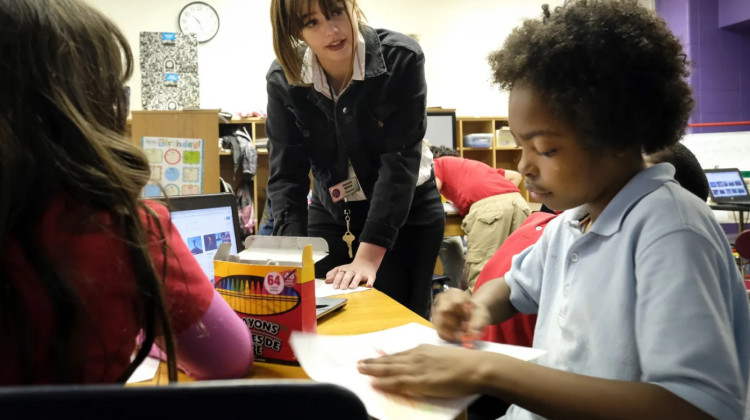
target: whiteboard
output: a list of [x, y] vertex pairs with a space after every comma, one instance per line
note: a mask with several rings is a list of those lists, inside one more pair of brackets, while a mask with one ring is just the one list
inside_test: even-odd
[[685, 135], [682, 141], [685, 146], [693, 152], [704, 169], [715, 168], [738, 168], [743, 171], [750, 171], [750, 131], [744, 131], [742, 132], [708, 133], [692, 134]]
[[456, 149], [455, 134], [455, 113], [430, 113], [428, 110], [427, 115], [427, 120], [426, 131], [424, 138], [428, 140], [431, 145], [436, 146], [444, 146], [451, 149]]

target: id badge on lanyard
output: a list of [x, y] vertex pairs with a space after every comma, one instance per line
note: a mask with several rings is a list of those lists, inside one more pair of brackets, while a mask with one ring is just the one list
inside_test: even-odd
[[[352, 177], [344, 181], [329, 188], [329, 192], [333, 202], [338, 202], [355, 193], [360, 190], [360, 186], [356, 177]], [[347, 203], [345, 201], [345, 210], [344, 210], [346, 226], [346, 231], [342, 237], [342, 239], [347, 245], [349, 258], [353, 258], [353, 251], [352, 244], [356, 237], [350, 230], [351, 212]]]
[[344, 181], [329, 188], [329, 193], [334, 203], [338, 202], [360, 190], [360, 186], [356, 177], [352, 177]]

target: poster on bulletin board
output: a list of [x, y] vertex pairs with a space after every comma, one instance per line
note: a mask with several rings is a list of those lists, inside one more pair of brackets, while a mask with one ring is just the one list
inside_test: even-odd
[[142, 137], [142, 146], [151, 167], [151, 181], [144, 187], [143, 197], [149, 197], [162, 196], [161, 185], [168, 196], [202, 194], [204, 164], [204, 141], [200, 139], [155, 137]]

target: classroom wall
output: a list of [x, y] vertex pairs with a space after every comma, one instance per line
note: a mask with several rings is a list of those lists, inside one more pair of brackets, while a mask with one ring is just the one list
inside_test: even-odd
[[[491, 77], [486, 59], [489, 52], [499, 47], [509, 32], [525, 18], [540, 16], [542, 2], [554, 7], [564, 4], [562, 0], [358, 0], [371, 26], [383, 27], [418, 36], [426, 56], [426, 75], [428, 86], [428, 105], [456, 109], [459, 116], [507, 116], [507, 94], [499, 91], [490, 81]], [[221, 23], [220, 30], [214, 39], [199, 46], [199, 60], [201, 108], [221, 108], [232, 113], [265, 110], [267, 96], [265, 89], [265, 74], [274, 57], [269, 18], [269, 0], [204, 0], [218, 11]], [[141, 102], [138, 40], [140, 31], [178, 31], [177, 14], [190, 0], [85, 0], [114, 20], [124, 32], [134, 51], [136, 67], [131, 83], [131, 107], [135, 110], [142, 109]], [[653, 10], [655, 0], [638, 0], [646, 7]]]
[[719, 3], [719, 27], [728, 27], [736, 25], [741, 25], [745, 28], [749, 28], [748, 23], [750, 23], [750, 3], [746, 0], [721, 0]]
[[[220, 28], [215, 38], [198, 46], [201, 108], [222, 108], [230, 112], [251, 111], [257, 108], [265, 110], [266, 98], [264, 79], [273, 56], [267, 0], [205, 0], [217, 10], [220, 18]], [[140, 31], [178, 32], [177, 19], [178, 13], [190, 1], [186, 0], [85, 0], [112, 19], [124, 33], [130, 44], [134, 54], [136, 66], [131, 82], [131, 110], [142, 110], [139, 60], [139, 35]]]
[[[750, 121], [750, 31], [720, 28], [719, 23], [719, 11], [725, 0], [656, 0], [655, 10], [664, 18], [670, 28], [683, 43], [691, 64], [690, 84], [693, 89], [696, 105], [691, 118], [691, 123], [727, 122]], [[747, 130], [748, 126], [726, 126], [721, 127], [692, 128], [689, 132], [696, 133], [726, 132]], [[744, 0], [746, 8], [750, 15], [750, 2]]]
[[[418, 36], [426, 56], [426, 74], [428, 85], [428, 106], [456, 107], [458, 115], [507, 115], [507, 96], [491, 84], [486, 56], [490, 51], [499, 47], [506, 36], [523, 18], [540, 16], [542, 1], [516, 0], [358, 0], [371, 26], [383, 27]], [[272, 47], [268, 0], [207, 0], [220, 14], [221, 28], [214, 39], [199, 46], [199, 65], [202, 108], [220, 108], [232, 112], [266, 110], [265, 74], [274, 57]], [[115, 21], [124, 32], [134, 51], [137, 64], [139, 31], [178, 31], [177, 14], [189, 0], [86, 0]], [[132, 109], [141, 110], [140, 71], [137, 67], [130, 83]], [[564, 0], [544, 0], [553, 7], [562, 4]], [[654, 0], [643, 0], [646, 5]]]

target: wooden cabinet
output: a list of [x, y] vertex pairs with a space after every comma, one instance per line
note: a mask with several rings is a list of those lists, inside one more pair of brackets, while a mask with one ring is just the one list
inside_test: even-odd
[[[510, 169], [516, 171], [518, 170], [518, 163], [521, 157], [521, 148], [511, 145], [498, 145], [498, 134], [504, 133], [508, 126], [508, 121], [507, 117], [457, 117], [456, 136], [457, 134], [457, 149], [462, 157], [481, 161], [494, 168], [499, 168]], [[465, 135], [480, 133], [491, 134], [492, 138], [489, 147], [467, 147], [463, 144]], [[521, 193], [528, 201], [529, 197], [528, 193], [522, 183], [519, 187]]]
[[128, 124], [126, 130], [130, 132], [132, 142], [140, 147], [144, 136], [161, 137], [190, 138], [204, 139], [203, 193], [218, 193], [220, 186], [219, 179], [218, 116], [219, 109], [213, 110], [152, 111], [132, 111], [132, 125]]
[[[253, 192], [256, 226], [256, 232], [266, 204], [267, 185], [269, 174], [269, 157], [266, 147], [258, 148], [258, 139], [267, 140], [264, 118], [233, 119], [228, 123], [219, 123], [217, 127], [213, 121], [218, 121], [217, 110], [204, 111], [133, 111], [134, 123], [132, 129], [132, 138], [140, 144], [141, 135], [150, 135], [201, 138], [208, 139], [233, 132], [237, 129], [244, 127], [250, 134], [256, 147], [258, 158], [257, 170], [253, 184]], [[498, 145], [498, 131], [508, 126], [507, 117], [456, 117], [456, 147], [462, 157], [481, 161], [492, 167], [516, 170], [521, 156], [521, 149], [514, 146]], [[213, 181], [218, 174], [235, 189], [241, 181], [242, 167], [235, 174], [233, 159], [230, 152], [220, 151], [215, 146], [219, 142], [207, 141], [204, 192], [218, 192], [218, 182]], [[491, 147], [464, 147], [464, 136], [474, 133], [488, 133], [492, 135]], [[522, 183], [520, 187], [522, 195], [528, 200], [528, 194]], [[191, 122], [183, 121], [181, 117], [195, 120]], [[218, 155], [218, 165], [213, 163], [216, 155]], [[173, 124], [175, 129], [168, 129]]]
[[219, 122], [218, 110], [149, 111], [132, 111], [132, 119], [126, 123], [126, 135], [140, 147], [142, 136], [197, 138], [204, 139], [205, 143], [203, 193], [218, 193], [220, 189], [219, 176], [236, 188], [242, 179], [242, 166], [234, 173], [234, 164], [231, 152], [220, 150], [218, 140], [220, 136], [232, 133], [239, 128], [245, 128], [251, 136], [258, 152], [257, 172], [254, 178], [253, 192], [256, 226], [256, 230], [266, 203], [266, 189], [269, 172], [269, 166], [267, 148], [257, 149], [257, 140], [267, 138], [265, 127], [265, 118], [232, 119], [228, 124]]

